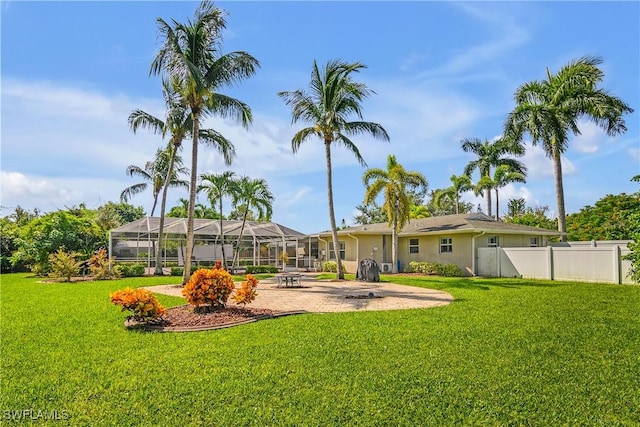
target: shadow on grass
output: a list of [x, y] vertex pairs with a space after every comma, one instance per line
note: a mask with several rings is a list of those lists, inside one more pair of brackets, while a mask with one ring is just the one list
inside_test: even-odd
[[397, 276], [389, 275], [380, 279], [384, 282], [443, 290], [450, 289], [480, 290], [487, 291], [493, 288], [519, 289], [530, 287], [558, 287], [564, 285], [560, 282], [514, 278], [490, 278], [468, 277], [449, 278], [429, 276]]

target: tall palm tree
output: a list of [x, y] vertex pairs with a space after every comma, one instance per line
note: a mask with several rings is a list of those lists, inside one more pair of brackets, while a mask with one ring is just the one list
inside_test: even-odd
[[[187, 173], [187, 168], [180, 166], [176, 168], [169, 169], [170, 161], [173, 156], [172, 152], [173, 148], [170, 146], [165, 149], [158, 149], [154, 160], [147, 162], [143, 168], [135, 165], [129, 165], [126, 170], [127, 175], [132, 177], [136, 176], [150, 182], [153, 193], [153, 205], [151, 210], [150, 217], [154, 214], [160, 192], [165, 184], [165, 180], [169, 177], [169, 186], [188, 188], [188, 182], [184, 180], [179, 179], [179, 175]], [[149, 188], [149, 183], [142, 182], [126, 188], [121, 192], [120, 199], [123, 202], [128, 202], [131, 197], [145, 191]], [[175, 162], [178, 166], [182, 164], [182, 160], [179, 156], [175, 156]]]
[[402, 165], [398, 163], [394, 155], [389, 155], [387, 161], [387, 169], [375, 168], [368, 169], [363, 176], [363, 182], [366, 188], [364, 204], [372, 203], [382, 191], [384, 195], [384, 202], [382, 207], [387, 214], [392, 232], [392, 272], [397, 273], [398, 232], [409, 222], [412, 202], [409, 193], [409, 189], [426, 188], [428, 184], [426, 179], [421, 173], [413, 171], [406, 171]]
[[223, 213], [223, 199], [226, 197], [233, 197], [238, 191], [238, 185], [235, 177], [235, 173], [231, 171], [226, 171], [219, 174], [201, 174], [201, 183], [197, 190], [200, 191], [206, 191], [207, 196], [212, 206], [219, 206], [219, 218], [220, 238], [222, 254], [222, 266], [227, 266], [224, 246]]
[[451, 200], [454, 203], [456, 215], [460, 213], [459, 204], [460, 206], [460, 194], [470, 190], [474, 188], [468, 175], [462, 175], [458, 176], [454, 174], [450, 178], [452, 185], [448, 188], [437, 190], [434, 194], [434, 203], [440, 207], [444, 200], [445, 199]]
[[[492, 168], [502, 165], [506, 165], [510, 167], [515, 171], [526, 173], [526, 167], [520, 162], [510, 157], [504, 157], [509, 154], [520, 156], [524, 154], [524, 148], [522, 144], [509, 138], [502, 137], [491, 143], [489, 140], [482, 141], [477, 138], [466, 138], [461, 141], [461, 147], [466, 152], [470, 152], [476, 155], [478, 159], [470, 161], [465, 168], [464, 174], [470, 177], [476, 168], [479, 172], [481, 177], [490, 177]], [[492, 216], [491, 190], [485, 188], [484, 193], [487, 209], [487, 215]]]
[[[519, 86], [514, 96], [516, 105], [513, 111], [508, 114], [505, 124], [505, 133], [520, 141], [526, 132], [531, 136], [533, 145], [540, 144], [548, 157], [553, 160], [558, 214], [558, 231], [566, 233], [566, 220], [562, 174], [561, 155], [566, 151], [569, 141], [569, 134], [580, 135], [578, 120], [585, 118], [590, 120], [603, 129], [608, 135], [612, 136], [624, 133], [627, 129], [622, 115], [634, 111], [625, 102], [597, 87], [605, 75], [598, 66], [602, 63], [602, 58], [587, 56], [570, 62], [553, 75], [547, 68], [547, 79], [542, 81], [532, 81]], [[566, 241], [566, 235], [562, 234], [562, 240]]]
[[476, 187], [477, 190], [489, 190], [493, 189], [495, 192], [495, 200], [496, 206], [494, 219], [499, 220], [499, 189], [512, 182], [519, 182], [523, 183], [526, 182], [526, 174], [522, 172], [513, 169], [507, 165], [500, 165], [495, 169], [493, 177], [483, 176], [477, 184]]
[[[221, 88], [234, 84], [254, 75], [259, 63], [253, 56], [241, 51], [224, 54], [220, 51], [222, 31], [227, 27], [223, 11], [215, 7], [211, 1], [204, 0], [196, 10], [193, 20], [183, 24], [173, 20], [171, 25], [160, 18], [156, 19], [162, 42], [161, 48], [151, 64], [150, 74], [165, 74], [179, 82], [181, 96], [187, 106], [192, 122], [192, 132], [191, 174], [189, 196], [189, 210], [187, 218], [187, 239], [186, 258], [191, 259], [194, 241], [194, 214], [198, 176], [197, 169], [200, 120], [208, 115], [215, 115], [236, 120], [246, 129], [252, 121], [252, 114], [248, 105], [232, 97], [219, 93]], [[235, 154], [233, 144], [218, 133], [214, 147], [225, 159], [226, 164], [230, 164], [231, 160]], [[183, 283], [189, 281], [191, 270], [191, 263], [185, 263]]]
[[232, 202], [235, 207], [243, 210], [243, 215], [240, 233], [237, 239], [234, 257], [232, 263], [232, 269], [239, 260], [240, 245], [249, 212], [255, 209], [258, 213], [258, 218], [270, 218], [272, 214], [272, 208], [274, 197], [269, 188], [267, 182], [263, 179], [252, 179], [246, 176], [242, 176], [237, 182], [237, 190], [232, 196]]
[[[337, 262], [337, 279], [344, 279], [344, 271], [338, 255], [339, 244], [334, 210], [332, 180], [331, 151], [332, 144], [341, 145], [353, 154], [361, 165], [367, 166], [358, 149], [350, 137], [362, 133], [369, 133], [375, 138], [388, 141], [389, 137], [386, 131], [380, 124], [362, 121], [361, 102], [373, 93], [365, 84], [354, 81], [351, 75], [367, 67], [359, 62], [349, 63], [338, 60], [333, 60], [328, 62], [322, 72], [314, 60], [308, 92], [302, 90], [278, 92], [278, 94], [292, 110], [292, 123], [303, 121], [312, 125], [297, 132], [292, 139], [292, 150], [295, 154], [302, 144], [314, 136], [318, 137], [324, 144], [327, 173], [327, 189], [330, 223]], [[360, 121], [348, 121], [354, 114]]]
[[[163, 83], [163, 95], [167, 109], [165, 121], [139, 109], [133, 111], [128, 118], [129, 125], [135, 134], [139, 128], [146, 128], [164, 137], [170, 134], [169, 145], [171, 155], [167, 169], [169, 171], [173, 170], [177, 153], [181, 148], [183, 140], [189, 136], [192, 130], [192, 120], [180, 95], [178, 86], [175, 80], [171, 82], [165, 79]], [[164, 226], [166, 207], [167, 192], [171, 182], [171, 174], [167, 174], [162, 189], [160, 220], [158, 236], [158, 244], [156, 252], [156, 260], [155, 275], [163, 275], [161, 262], [162, 248], [162, 241], [164, 234]], [[212, 129], [199, 129], [199, 139], [206, 144], [214, 145], [223, 137]], [[188, 205], [186, 212], [185, 218], [188, 214]], [[188, 189], [188, 184], [183, 186]], [[182, 160], [178, 157], [180, 164]]]

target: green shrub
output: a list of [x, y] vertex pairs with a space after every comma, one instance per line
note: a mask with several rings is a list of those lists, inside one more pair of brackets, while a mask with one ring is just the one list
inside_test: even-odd
[[51, 271], [48, 276], [55, 278], [62, 279], [69, 282], [71, 278], [79, 273], [82, 261], [77, 261], [76, 258], [77, 254], [72, 252], [67, 253], [60, 247], [57, 252], [49, 255], [49, 263]]
[[461, 277], [465, 275], [458, 266], [454, 264], [443, 264], [431, 262], [416, 262], [414, 261], [409, 263], [405, 270], [407, 272], [418, 273], [426, 275], [434, 275], [446, 277]]
[[116, 270], [117, 270], [121, 277], [140, 277], [144, 276], [146, 267], [145, 264], [139, 263], [122, 263], [124, 264], [119, 264], [115, 266]]
[[337, 263], [334, 261], [326, 261], [322, 263], [322, 270], [323, 272], [327, 272], [336, 273], [337, 271]]
[[170, 271], [170, 275], [173, 276], [182, 276], [184, 273], [184, 268], [182, 267], [171, 267]]
[[270, 273], [276, 273], [278, 272], [278, 268], [274, 266], [268, 265], [258, 265], [256, 266], [247, 266], [246, 269], [246, 273], [249, 274]]

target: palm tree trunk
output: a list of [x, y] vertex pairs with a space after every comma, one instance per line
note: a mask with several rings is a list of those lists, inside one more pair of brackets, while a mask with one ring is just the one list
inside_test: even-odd
[[[562, 174], [561, 155], [560, 151], [556, 148], [554, 139], [552, 147], [554, 151], [553, 155], [556, 193], [558, 215], [558, 232], [566, 233], [566, 221], [565, 212], [564, 195]], [[566, 242], [567, 240], [566, 234], [561, 235], [561, 242]]]
[[224, 244], [223, 218], [222, 193], [221, 195], [220, 193], [219, 205], [220, 211], [220, 217], [219, 221], [220, 225], [220, 237], [221, 245], [222, 261], [222, 265], [225, 270], [227, 266], [226, 264], [226, 260]]
[[239, 264], [239, 255], [241, 238], [242, 238], [247, 216], [248, 214], [248, 205], [243, 216], [243, 221], [241, 227], [240, 233], [237, 240], [235, 253], [234, 254], [232, 262], [232, 272], [234, 272], [236, 262], [237, 260]]
[[330, 222], [333, 243], [337, 266], [337, 279], [344, 279], [344, 273], [340, 256], [340, 251], [335, 218], [333, 197], [332, 184], [332, 169], [331, 164], [330, 141], [325, 141], [325, 153], [327, 169], [327, 179], [328, 199]]
[[194, 239], [194, 221], [196, 194], [197, 176], [198, 145], [199, 125], [200, 110], [192, 108], [193, 125], [192, 132], [192, 148], [191, 171], [189, 195], [188, 213], [187, 218], [187, 228], [186, 251], [183, 276], [183, 286], [189, 281], [191, 274], [191, 258], [193, 253]]
[[487, 205], [487, 214], [490, 218], [492, 215], [492, 207], [491, 189], [485, 189], [484, 192]]
[[160, 276], [164, 275], [161, 263], [162, 263], [162, 240], [164, 236], [164, 228], [167, 194], [168, 188], [171, 180], [175, 158], [178, 148], [174, 143], [169, 161], [168, 172], [163, 187], [162, 192], [160, 220], [158, 235], [158, 241], [156, 253], [155, 270], [153, 275]]
[[456, 214], [459, 214], [459, 194], [460, 193], [456, 192], [455, 197], [455, 204]]
[[495, 189], [496, 203], [495, 220], [498, 221], [499, 219], [499, 201], [498, 188], [496, 187]]
[[393, 220], [392, 221], [392, 268], [391, 273], [398, 273], [397, 264], [398, 239], [396, 231], [397, 228], [398, 212], [397, 204], [396, 207]]

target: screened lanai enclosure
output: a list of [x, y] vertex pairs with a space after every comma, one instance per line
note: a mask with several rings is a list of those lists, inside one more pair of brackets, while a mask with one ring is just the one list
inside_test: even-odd
[[[221, 241], [220, 220], [202, 219], [195, 219], [194, 228], [195, 234], [191, 264], [210, 265], [223, 258], [223, 247], [227, 267], [231, 267], [236, 247], [240, 249], [234, 266], [269, 265], [284, 269], [309, 269], [318, 267], [318, 240], [276, 223], [268, 222], [247, 221], [242, 229], [242, 220], [222, 220], [223, 241]], [[160, 221], [159, 217], [146, 217], [121, 226], [110, 231], [109, 250], [110, 258], [118, 262], [144, 262], [148, 268], [155, 267], [155, 258]], [[165, 217], [162, 251], [162, 263], [164, 267], [185, 265], [187, 220], [183, 218], [175, 218]]]

